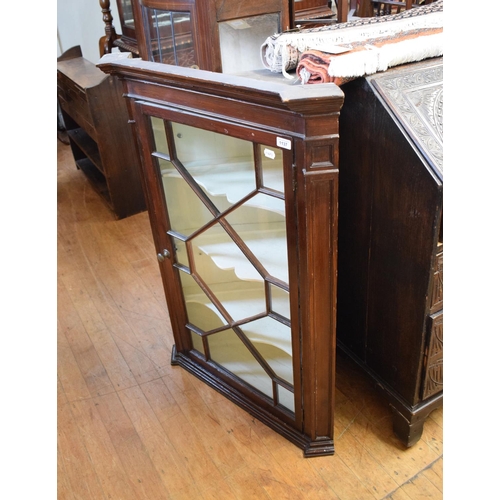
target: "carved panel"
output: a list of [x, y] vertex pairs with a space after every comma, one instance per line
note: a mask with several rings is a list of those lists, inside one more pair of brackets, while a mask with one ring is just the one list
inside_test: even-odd
[[367, 78], [384, 98], [405, 130], [440, 178], [442, 178], [443, 170], [443, 71], [442, 58], [436, 58], [421, 63], [408, 65], [407, 67], [399, 67], [392, 71], [388, 71], [381, 76], [377, 76]]
[[422, 398], [425, 399], [443, 390], [443, 313], [441, 312], [429, 317], [430, 334], [427, 359], [427, 365], [425, 373]]
[[430, 305], [430, 309], [431, 313], [437, 312], [438, 310], [442, 309], [443, 305], [443, 253], [439, 253], [436, 258], [436, 265], [432, 279], [431, 300]]

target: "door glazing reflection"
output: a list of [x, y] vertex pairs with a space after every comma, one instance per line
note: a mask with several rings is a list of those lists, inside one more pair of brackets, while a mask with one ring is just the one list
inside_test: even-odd
[[156, 62], [186, 67], [198, 67], [197, 57], [194, 48], [192, 20], [190, 12], [170, 11], [151, 8], [143, 7], [144, 17], [146, 20], [146, 35], [149, 54], [148, 53], [149, 60]]

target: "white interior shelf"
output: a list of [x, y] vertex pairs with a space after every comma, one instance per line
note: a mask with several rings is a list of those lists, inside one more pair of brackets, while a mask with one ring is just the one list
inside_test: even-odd
[[[229, 161], [221, 159], [216, 163], [201, 161], [195, 161], [184, 164], [187, 170], [198, 184], [205, 189], [210, 197], [224, 196], [231, 206], [236, 203], [256, 189], [255, 171], [253, 161]], [[263, 161], [263, 170], [264, 186], [279, 192], [283, 194], [283, 174], [281, 166], [272, 161]], [[284, 215], [284, 203], [280, 198], [264, 195], [260, 195], [249, 200], [245, 205], [274, 211]], [[172, 177], [182, 177], [175, 169], [161, 172], [163, 176]]]
[[[286, 236], [286, 230], [281, 223], [268, 224], [263, 228], [256, 224], [252, 224], [233, 226], [245, 243], [271, 276], [279, 279], [288, 284], [288, 270]], [[261, 276], [256, 269], [230, 237], [223, 230], [204, 233], [194, 239], [197, 248], [210, 257], [218, 268], [224, 270], [233, 269], [237, 277], [242, 280], [262, 280]]]
[[[239, 326], [248, 338], [278, 376], [293, 385], [293, 373], [291, 331], [289, 327], [269, 317], [265, 317]], [[211, 358], [239, 377], [269, 396], [273, 397], [271, 379], [232, 330], [224, 331], [208, 336]], [[229, 291], [227, 286], [215, 285], [214, 292], [233, 318], [244, 318], [251, 312], [265, 312], [265, 302], [261, 289], [240, 289], [234, 283]], [[185, 295], [189, 321], [196, 325], [202, 325], [208, 330], [227, 325], [221, 314], [205, 294], [193, 288], [189, 290], [185, 288]], [[280, 389], [280, 403], [293, 411], [294, 406], [293, 394], [284, 389]], [[197, 334], [192, 335], [195, 348], [203, 353], [204, 351], [201, 339]]]
[[[237, 321], [250, 316], [265, 313], [265, 296], [262, 288], [250, 288], [244, 287], [240, 284], [236, 283], [231, 286], [223, 285], [214, 285], [210, 287], [233, 319]], [[189, 287], [184, 287], [186, 302], [188, 310], [188, 316], [191, 323], [202, 326], [206, 331], [217, 328], [227, 324], [223, 317], [212, 302], [199, 288]], [[289, 327], [271, 318], [263, 318], [267, 321], [259, 320], [255, 321], [242, 327], [252, 341], [273, 345], [291, 356], [291, 340]], [[272, 302], [287, 302], [285, 298], [274, 297]], [[288, 304], [281, 304], [285, 308]], [[273, 328], [268, 328], [271, 323]], [[277, 303], [275, 307], [281, 307]]]

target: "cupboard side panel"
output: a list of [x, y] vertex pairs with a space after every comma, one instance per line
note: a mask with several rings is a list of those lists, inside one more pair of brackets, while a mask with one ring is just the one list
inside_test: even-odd
[[366, 364], [377, 373], [410, 404], [416, 404], [419, 399], [420, 380], [422, 368], [432, 259], [435, 251], [436, 225], [440, 202], [440, 189], [434, 178], [430, 175], [411, 143], [399, 128], [396, 122], [378, 100], [375, 112], [375, 129], [384, 140], [384, 148], [373, 148], [372, 169], [372, 187], [373, 191], [367, 321]]
[[373, 127], [361, 125], [370, 122], [374, 116], [375, 100], [373, 94], [367, 92], [367, 83], [362, 79], [358, 79], [344, 86], [345, 96], [345, 104], [339, 117], [340, 135], [339, 154], [342, 167], [339, 179], [339, 211], [338, 298], [337, 339], [363, 362], [366, 362], [366, 317], [370, 254], [372, 187], [371, 148], [366, 145], [377, 141]]
[[98, 86], [87, 90], [91, 113], [98, 140], [99, 150], [107, 182], [114, 211], [121, 218], [143, 211], [146, 207], [141, 183], [138, 154], [128, 118], [127, 106], [122, 93], [122, 86], [116, 77], [110, 75]]
[[315, 449], [315, 442], [321, 447], [333, 439], [334, 388], [335, 384], [337, 252], [337, 225], [338, 169], [303, 172], [303, 204], [299, 204], [300, 266], [300, 290], [308, 291], [300, 295], [302, 354], [302, 384], [304, 407], [304, 432], [311, 437], [311, 448]]

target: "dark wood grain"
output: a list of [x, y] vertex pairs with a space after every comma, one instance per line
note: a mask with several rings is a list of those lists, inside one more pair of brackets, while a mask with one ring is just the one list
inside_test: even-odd
[[[430, 314], [437, 313], [442, 305], [442, 173], [439, 166], [429, 161], [437, 151], [425, 151], [425, 142], [434, 146], [433, 130], [426, 130], [416, 111], [396, 92], [383, 94], [375, 85], [382, 78], [402, 76], [390, 89], [408, 89], [416, 95], [421, 92], [420, 103], [425, 101], [425, 95], [417, 87], [425, 84], [427, 89], [435, 89], [438, 97], [440, 90], [431, 76], [435, 68], [441, 68], [441, 59], [393, 69], [384, 76], [359, 79], [343, 87], [346, 97], [340, 120], [340, 180], [338, 338], [341, 346], [359, 362], [384, 390], [396, 412], [395, 427], [399, 435], [412, 435], [407, 444], [413, 444], [422, 432], [423, 418], [442, 399], [442, 380], [433, 386], [433, 391], [425, 393], [424, 379], [429, 379], [429, 348], [433, 327], [428, 324]], [[438, 373], [443, 341], [434, 355], [433, 370]], [[418, 124], [418, 133], [408, 127], [408, 123]], [[419, 133], [425, 136], [424, 146], [417, 141]], [[402, 431], [404, 420], [412, 432]]]

